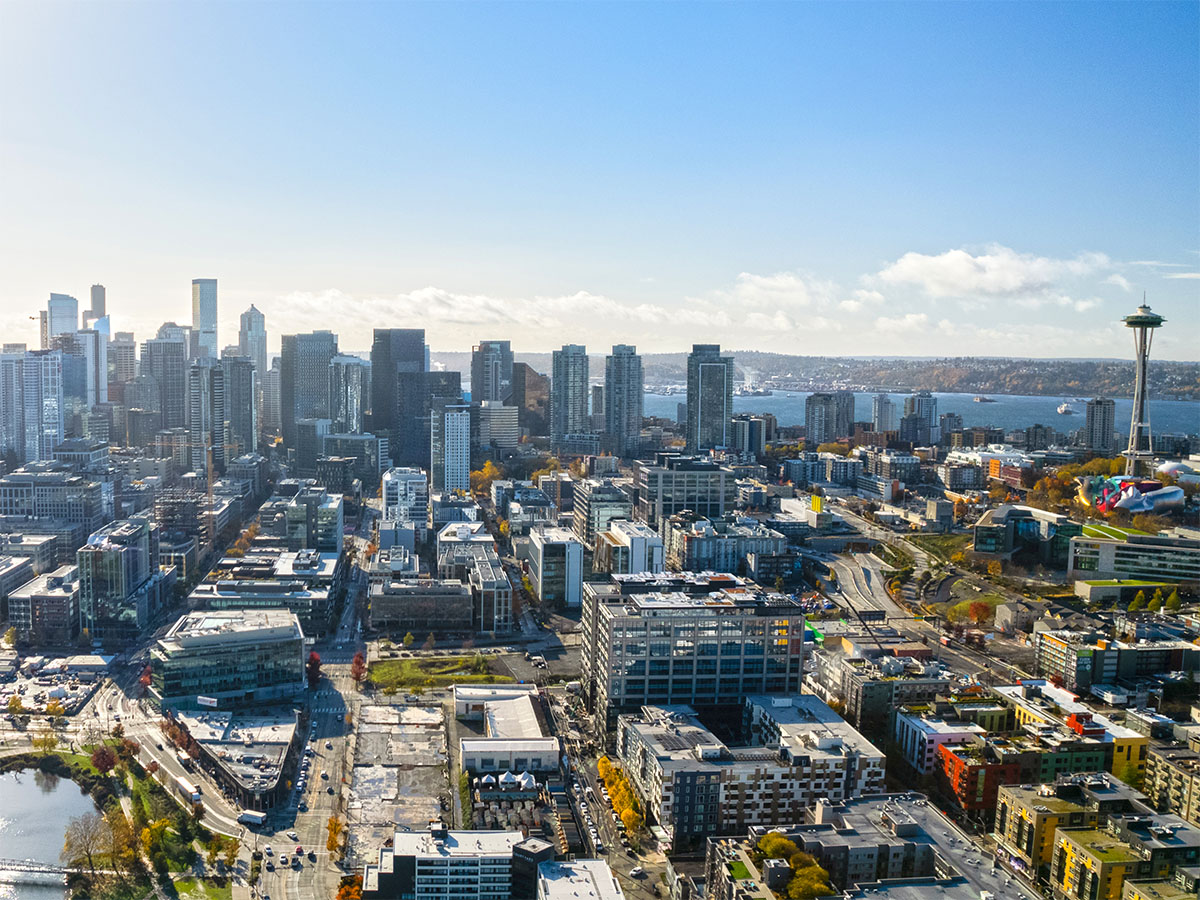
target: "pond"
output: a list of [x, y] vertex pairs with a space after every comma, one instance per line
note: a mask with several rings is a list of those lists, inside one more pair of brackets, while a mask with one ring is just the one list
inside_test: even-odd
[[[70, 780], [36, 770], [0, 774], [0, 859], [25, 859], [59, 865], [66, 826], [70, 819], [96, 809], [92, 799]], [[0, 866], [0, 900], [62, 900], [65, 890], [55, 876], [20, 874], [4, 871]]]

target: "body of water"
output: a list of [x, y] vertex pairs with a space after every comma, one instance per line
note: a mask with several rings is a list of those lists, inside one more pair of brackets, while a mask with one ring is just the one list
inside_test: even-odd
[[[25, 859], [59, 865], [67, 823], [70, 819], [96, 809], [94, 802], [72, 781], [35, 770], [0, 774], [0, 858]], [[27, 883], [28, 877], [18, 881], [10, 880], [12, 876], [0, 869], [0, 900], [62, 900], [65, 893], [61, 885], [48, 880], [41, 884]]]
[[[964, 426], [996, 426], [1008, 431], [1040, 423], [1066, 433], [1084, 426], [1087, 400], [1077, 401], [1075, 397], [1053, 396], [988, 395], [993, 403], [974, 403], [974, 394], [934, 393], [938, 403], [938, 413], [957, 413], [963, 417]], [[734, 410], [738, 413], [773, 413], [781, 426], [803, 425], [805, 400], [810, 394], [806, 392], [776, 391], [770, 396], [734, 397]], [[1155, 434], [1195, 434], [1200, 432], [1200, 402], [1150, 399], [1150, 424]], [[686, 401], [685, 394], [667, 395], [646, 393], [644, 405], [644, 415], [676, 419], [677, 405]], [[1132, 413], [1132, 400], [1115, 399], [1115, 423], [1117, 431], [1127, 435]], [[873, 393], [855, 393], [855, 421], [871, 421]], [[895, 406], [897, 423], [902, 413], [905, 393], [889, 393]], [[1066, 401], [1076, 410], [1076, 415], [1059, 415], [1056, 408]]]

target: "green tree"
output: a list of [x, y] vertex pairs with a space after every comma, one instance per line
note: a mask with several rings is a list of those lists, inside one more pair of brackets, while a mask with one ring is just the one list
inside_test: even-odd
[[1157, 588], [1154, 593], [1147, 607], [1150, 612], [1159, 612], [1162, 608], [1164, 600], [1161, 588]]
[[24, 711], [24, 706], [22, 698], [19, 694], [13, 694], [9, 699], [7, 705], [8, 712], [12, 715], [21, 715]]
[[3, 643], [12, 648], [16, 644], [17, 632], [15, 626], [11, 626], [4, 632], [3, 639]]
[[762, 837], [757, 844], [757, 848], [764, 858], [790, 859], [794, 855], [800, 851], [795, 842], [775, 832], [769, 832]]
[[412, 632], [408, 632], [403, 639], [403, 644], [405, 648], [411, 648], [415, 641], [415, 637]]
[[1127, 609], [1128, 612], [1135, 612], [1145, 609], [1147, 601], [1146, 600], [1145, 591], [1139, 590], [1135, 596], [1134, 600], [1129, 605]]
[[1169, 611], [1178, 611], [1182, 605], [1177, 588], [1169, 595], [1165, 604], [1165, 608]]

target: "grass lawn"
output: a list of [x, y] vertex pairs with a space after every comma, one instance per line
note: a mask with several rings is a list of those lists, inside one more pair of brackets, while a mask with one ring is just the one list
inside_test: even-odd
[[379, 688], [441, 687], [454, 684], [483, 683], [512, 683], [514, 679], [508, 676], [478, 673], [474, 667], [477, 659], [471, 656], [429, 659], [412, 658], [378, 661], [370, 665], [368, 679]]
[[1089, 523], [1083, 525], [1083, 536], [1090, 537], [1108, 538], [1122, 540], [1131, 535], [1142, 535], [1147, 533], [1133, 528], [1120, 528], [1105, 524]]
[[920, 534], [907, 537], [909, 541], [936, 558], [948, 563], [952, 555], [957, 552], [965, 552], [973, 538], [970, 534]]
[[752, 877], [748, 868], [741, 860], [735, 860], [729, 864], [729, 871], [732, 878], [736, 880], [744, 880]]
[[1167, 585], [1168, 582], [1131, 579], [1114, 580], [1104, 580], [1086, 581], [1085, 584], [1096, 586], [1158, 586]]
[[208, 879], [186, 878], [174, 880], [174, 887], [180, 900], [231, 900], [232, 894], [232, 883], [227, 880], [222, 886]]

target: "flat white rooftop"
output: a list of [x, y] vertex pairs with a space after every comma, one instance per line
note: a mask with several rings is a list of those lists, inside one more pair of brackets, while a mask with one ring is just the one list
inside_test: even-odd
[[605, 860], [585, 859], [568, 862], [542, 862], [538, 868], [538, 883], [537, 896], [543, 900], [556, 900], [563, 898], [582, 900], [623, 900], [624, 894], [612, 870]]
[[521, 832], [488, 831], [446, 831], [444, 839], [427, 832], [395, 831], [393, 843], [393, 857], [411, 856], [421, 858], [511, 857], [514, 847], [525, 839]]

